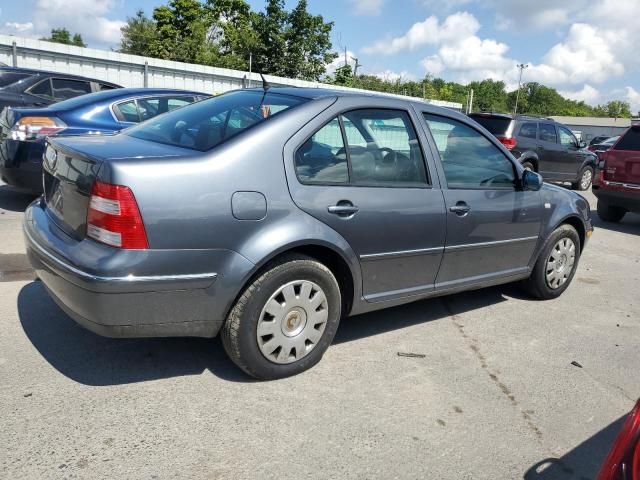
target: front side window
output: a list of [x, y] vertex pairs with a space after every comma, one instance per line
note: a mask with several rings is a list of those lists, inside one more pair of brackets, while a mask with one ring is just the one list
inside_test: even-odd
[[63, 100], [75, 97], [89, 93], [91, 93], [91, 86], [89, 82], [69, 79], [53, 78], [52, 81], [54, 98], [58, 100]]
[[478, 131], [461, 122], [448, 118], [430, 114], [424, 114], [427, 123], [436, 141], [448, 188], [453, 189], [494, 189], [515, 188], [515, 176], [513, 164], [492, 142]]
[[540, 140], [551, 143], [557, 143], [557, 136], [555, 128], [552, 124], [540, 123]]
[[529, 123], [524, 123], [521, 128], [519, 134], [521, 137], [533, 139], [537, 139], [537, 123], [533, 122], [527, 122]]
[[295, 157], [295, 168], [297, 176], [302, 183], [335, 184], [347, 184], [349, 180], [346, 151], [340, 126], [340, 121], [336, 118], [329, 122], [304, 143], [297, 151]]
[[128, 129], [125, 134], [145, 140], [203, 151], [209, 150], [236, 135], [255, 125], [268, 120], [281, 112], [302, 104], [308, 99], [275, 93], [242, 90], [233, 92], [189, 105], [169, 112], [165, 115], [159, 116], [138, 126]]
[[566, 128], [562, 127], [559, 127], [560, 141], [561, 144], [566, 147], [577, 147], [577, 141], [573, 133]]

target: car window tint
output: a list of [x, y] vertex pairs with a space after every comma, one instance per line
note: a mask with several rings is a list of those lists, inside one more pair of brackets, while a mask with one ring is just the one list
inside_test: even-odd
[[491, 141], [479, 132], [463, 123], [452, 119], [429, 114], [424, 114], [425, 118], [429, 127], [432, 132], [437, 132], [441, 139], [446, 132], [446, 142], [437, 142], [439, 152], [448, 188], [453, 189], [485, 189], [514, 188], [515, 182], [515, 176], [513, 164]]
[[557, 137], [556, 132], [554, 126], [550, 124], [540, 123], [539, 127], [540, 129], [540, 140], [543, 141], [553, 143], [557, 143]]
[[116, 115], [120, 121], [129, 122], [134, 122], [136, 123], [140, 121], [139, 115], [135, 100], [128, 101], [117, 104], [114, 108]]
[[51, 85], [50, 79], [46, 79], [35, 85], [28, 90], [28, 93], [39, 96], [44, 97], [51, 99], [53, 98], [52, 94]]
[[3, 88], [18, 82], [31, 76], [30, 74], [14, 72], [0, 71], [0, 88]]
[[636, 128], [630, 128], [619, 140], [614, 149], [617, 150], [636, 151], [640, 151], [640, 129]]
[[182, 107], [194, 102], [195, 101], [194, 97], [181, 96], [183, 97], [168, 97], [168, 111], [174, 110], [174, 109]]
[[362, 134], [352, 122], [347, 118], [343, 118], [343, 125], [347, 142], [351, 146], [356, 146], [367, 147], [367, 141]]
[[346, 153], [339, 122], [337, 118], [331, 121], [323, 127], [309, 139], [296, 151], [295, 164], [296, 175], [302, 183], [341, 184], [348, 184], [349, 178]]
[[146, 98], [139, 98], [137, 101], [138, 106], [138, 110], [140, 117], [141, 121], [147, 120], [167, 111], [167, 98], [161, 99], [157, 97], [153, 98], [148, 97]]
[[558, 127], [560, 136], [560, 143], [564, 146], [570, 147], [573, 146], [577, 146], [577, 141], [571, 131], [563, 127]]
[[91, 87], [89, 82], [69, 79], [54, 78], [52, 79], [53, 89], [53, 95], [55, 99], [63, 100], [79, 96], [87, 93], [91, 93]]
[[195, 103], [157, 117], [136, 127], [127, 130], [125, 134], [138, 138], [165, 144], [195, 149], [201, 151], [206, 151], [252, 126], [270, 119], [283, 111], [308, 101], [304, 98], [275, 93], [267, 93], [251, 90], [239, 90]]
[[[371, 185], [426, 184], [426, 176], [424, 160], [415, 130], [407, 112], [397, 110], [375, 109], [364, 109], [347, 112], [343, 116], [348, 145], [349, 161], [351, 162], [352, 182], [356, 184]], [[350, 123], [365, 141], [363, 146], [361, 142], [355, 144], [350, 140], [346, 125]]]
[[521, 137], [535, 139], [537, 138], [537, 123], [533, 122], [527, 122], [529, 123], [524, 123], [521, 128], [519, 134]]
[[102, 83], [98, 84], [98, 89], [99, 91], [103, 91], [112, 90], [117, 88], [111, 85], [101, 84]]

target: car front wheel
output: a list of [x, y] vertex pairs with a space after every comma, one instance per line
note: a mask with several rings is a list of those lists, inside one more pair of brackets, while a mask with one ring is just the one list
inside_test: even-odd
[[540, 254], [530, 277], [524, 283], [526, 291], [535, 297], [546, 300], [559, 297], [568, 287], [574, 277], [580, 255], [580, 240], [577, 232], [573, 226], [565, 224], [554, 230], [547, 240]]
[[262, 380], [276, 379], [294, 375], [310, 368], [318, 363], [334, 338], [341, 315], [341, 295], [339, 286], [333, 274], [327, 267], [313, 259], [302, 255], [294, 255], [267, 266], [264, 272], [247, 287], [230, 312], [222, 331], [222, 342], [226, 352], [234, 363], [248, 374]]
[[581, 172], [578, 182], [572, 184], [573, 189], [583, 191], [590, 189], [592, 184], [594, 171], [592, 167], [585, 167]]

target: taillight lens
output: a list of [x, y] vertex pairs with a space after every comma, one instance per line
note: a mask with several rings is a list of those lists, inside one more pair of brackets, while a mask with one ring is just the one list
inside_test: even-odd
[[12, 139], [20, 141], [31, 140], [45, 137], [51, 135], [57, 134], [67, 128], [67, 125], [61, 120], [55, 117], [37, 116], [28, 116], [20, 119], [13, 126], [10, 133]]
[[598, 475], [597, 480], [640, 480], [640, 400], [638, 402], [625, 421]]
[[98, 181], [93, 184], [87, 216], [87, 236], [93, 239], [111, 246], [124, 249], [145, 249], [149, 248], [148, 242], [144, 225], [138, 206], [132, 191], [129, 187], [105, 183]]
[[502, 136], [498, 136], [497, 139], [509, 150], [511, 150], [517, 146], [517, 140], [514, 138]]

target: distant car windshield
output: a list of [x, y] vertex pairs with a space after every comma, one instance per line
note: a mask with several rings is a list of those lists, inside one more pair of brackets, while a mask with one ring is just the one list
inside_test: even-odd
[[0, 71], [0, 88], [3, 88], [18, 82], [19, 81], [27, 78], [31, 76], [31, 74], [15, 72]]
[[471, 115], [471, 119], [472, 118], [481, 125], [492, 134], [496, 136], [505, 135], [507, 130], [509, 127], [511, 120], [510, 118], [499, 117], [484, 115]]
[[612, 137], [601, 143], [606, 144], [614, 144], [620, 137], [618, 136], [614, 136], [616, 137]]
[[307, 99], [276, 93], [266, 93], [255, 90], [240, 90], [187, 106], [142, 123], [125, 131], [126, 135], [154, 142], [206, 151], [241, 132], [278, 114], [283, 111], [307, 101]]

